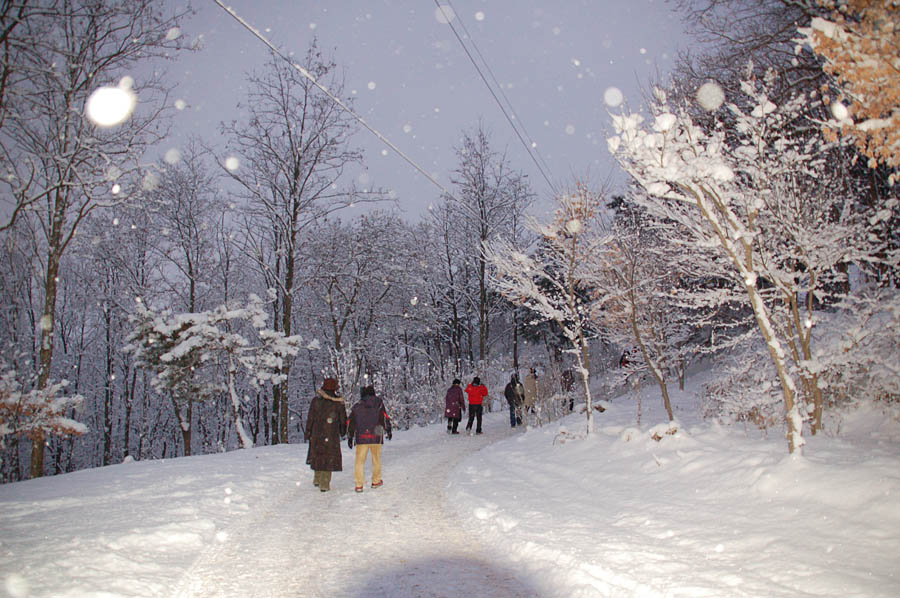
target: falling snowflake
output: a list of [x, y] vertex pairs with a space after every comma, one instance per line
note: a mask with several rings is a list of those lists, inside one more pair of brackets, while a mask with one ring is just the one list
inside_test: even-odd
[[832, 103], [830, 108], [831, 112], [835, 119], [840, 121], [845, 119], [849, 117], [849, 111], [845, 105], [841, 102], [837, 101]]
[[483, 11], [479, 11], [475, 13], [475, 19], [478, 21], [482, 21], [485, 19], [485, 15]]
[[142, 182], [142, 190], [147, 191], [153, 191], [158, 187], [159, 183], [159, 176], [154, 172], [147, 172], [144, 176]]
[[706, 82], [696, 91], [696, 99], [699, 105], [706, 110], [711, 112], [716, 110], [724, 103], [725, 97], [723, 89], [716, 82]]
[[185, 109], [187, 107], [187, 103], [183, 99], [179, 99], [174, 102], [174, 104], [175, 108], [180, 111]]
[[604, 93], [604, 101], [608, 106], [613, 107], [617, 107], [621, 105], [624, 100], [624, 97], [622, 92], [619, 88], [615, 87], [608, 87]]
[[566, 229], [569, 234], [576, 235], [582, 232], [583, 226], [581, 220], [577, 219], [571, 219], [566, 224]]
[[565, 128], [565, 130], [566, 134], [571, 135], [575, 134], [575, 129], [574, 125], [570, 124], [568, 124]]
[[102, 127], [111, 127], [122, 123], [128, 119], [133, 111], [137, 101], [137, 97], [131, 89], [133, 82], [132, 77], [124, 77], [117, 87], [101, 87], [92, 92], [85, 105], [86, 116], [95, 124]]
[[229, 156], [225, 161], [225, 166], [227, 170], [232, 171], [236, 171], [239, 167], [240, 163], [238, 158], [234, 156]]
[[369, 90], [373, 90], [376, 88], [376, 84], [374, 81], [370, 81], [369, 83], [368, 81], [367, 87]]
[[176, 148], [171, 148], [164, 154], [164, 160], [169, 164], [173, 165], [180, 161], [181, 157], [181, 152]]

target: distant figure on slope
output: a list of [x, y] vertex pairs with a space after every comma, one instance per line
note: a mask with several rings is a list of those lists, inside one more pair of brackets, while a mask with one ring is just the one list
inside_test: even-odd
[[459, 434], [458, 429], [462, 414], [466, 409], [461, 382], [459, 379], [454, 379], [452, 385], [447, 391], [445, 398], [445, 417], [447, 420], [447, 432], [451, 434]]
[[372, 456], [372, 469], [371, 488], [377, 488], [383, 486], [382, 471], [382, 446], [386, 435], [389, 441], [392, 437], [391, 420], [387, 413], [382, 399], [377, 397], [373, 386], [366, 386], [361, 389], [361, 400], [353, 406], [348, 422], [348, 446], [352, 449], [356, 445], [354, 477], [356, 492], [362, 492], [365, 479], [365, 466], [369, 452]]
[[326, 378], [310, 404], [305, 430], [305, 435], [309, 445], [306, 463], [314, 470], [314, 483], [323, 493], [329, 490], [333, 471], [342, 471], [341, 439], [346, 435], [346, 425], [347, 415], [344, 400], [338, 393], [338, 381], [333, 378]]
[[519, 382], [516, 374], [512, 374], [509, 383], [505, 386], [504, 395], [508, 404], [510, 415], [510, 424], [513, 428], [522, 423], [521, 416], [521, 407], [524, 402], [524, 398], [520, 389], [522, 385]]
[[469, 415], [466, 430], [467, 434], [471, 433], [473, 422], [477, 417], [476, 434], [482, 434], [483, 401], [488, 396], [488, 389], [480, 383], [480, 378], [476, 376], [473, 380], [467, 387], [465, 391], [468, 396], [469, 408]]

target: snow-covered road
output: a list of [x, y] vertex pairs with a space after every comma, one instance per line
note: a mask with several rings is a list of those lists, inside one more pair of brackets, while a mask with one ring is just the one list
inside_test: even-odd
[[233, 528], [224, 531], [228, 538], [207, 548], [184, 574], [175, 595], [187, 597], [239, 596], [254, 597], [291, 596], [316, 597], [413, 597], [436, 596], [533, 597], [538, 594], [518, 577], [513, 564], [497, 554], [487, 554], [475, 536], [467, 534], [446, 501], [447, 476], [463, 459], [511, 433], [505, 413], [487, 414], [484, 436], [447, 436], [435, 425], [427, 436], [415, 435], [416, 442], [387, 442], [384, 451], [384, 487], [374, 490], [367, 485], [363, 494], [353, 492], [351, 453], [344, 447], [344, 472], [334, 474], [331, 493], [320, 493], [309, 480], [299, 486], [291, 484], [277, 489], [254, 513], [236, 522]]

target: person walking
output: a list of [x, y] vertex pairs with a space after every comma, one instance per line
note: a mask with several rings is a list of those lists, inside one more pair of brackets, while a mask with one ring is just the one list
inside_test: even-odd
[[477, 417], [476, 434], [482, 434], [483, 402], [488, 394], [488, 390], [485, 386], [481, 384], [480, 378], [476, 376], [465, 390], [468, 397], [469, 407], [469, 415], [466, 430], [467, 434], [470, 434], [474, 422]]
[[538, 390], [537, 385], [537, 377], [535, 368], [531, 367], [525, 377], [523, 388], [524, 388], [524, 404], [525, 410], [529, 413], [533, 413], [537, 399], [537, 394]]
[[454, 379], [445, 396], [445, 417], [447, 420], [447, 432], [450, 434], [459, 434], [458, 429], [462, 414], [466, 410], [466, 406], [460, 379]]
[[517, 375], [512, 373], [509, 383], [505, 386], [504, 395], [508, 403], [510, 415], [510, 425], [514, 428], [522, 423], [520, 410], [524, 399], [521, 393]]
[[347, 415], [344, 400], [338, 392], [338, 381], [334, 378], [326, 378], [310, 404], [305, 429], [305, 436], [309, 444], [306, 462], [314, 472], [314, 485], [324, 492], [330, 491], [332, 472], [342, 470], [342, 459], [340, 443], [347, 431], [346, 423]]
[[371, 488], [378, 488], [383, 485], [382, 472], [382, 447], [385, 435], [389, 441], [392, 437], [392, 425], [381, 398], [377, 397], [373, 386], [366, 386], [361, 389], [361, 400], [352, 407], [348, 423], [348, 446], [352, 449], [356, 445], [354, 476], [355, 492], [363, 492], [365, 477], [365, 465], [370, 452], [372, 457], [372, 469]]

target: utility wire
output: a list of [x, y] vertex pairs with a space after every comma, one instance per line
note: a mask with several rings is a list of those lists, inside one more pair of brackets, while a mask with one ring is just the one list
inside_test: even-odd
[[[492, 86], [488, 81], [477, 62], [472, 55], [467, 46], [453, 24], [453, 19], [446, 15], [448, 24], [472, 64], [487, 87], [491, 95], [499, 107], [528, 154], [554, 194], [558, 193], [544, 169], [535, 157], [532, 148], [524, 138], [507, 110], [496, 94]], [[510, 108], [517, 121], [521, 122], [502, 90], [502, 88], [490, 68], [471, 36], [465, 28], [465, 25], [461, 23], [463, 29], [494, 81]], [[444, 9], [438, 0], [434, 0], [435, 4], [443, 13]], [[450, 2], [446, 0], [449, 8], [456, 14], [455, 10]], [[526, 136], [530, 137], [525, 130], [524, 125], [520, 125]]]
[[308, 70], [285, 55], [255, 28], [238, 15], [233, 9], [223, 4], [221, 0], [212, 0], [240, 24], [266, 45], [273, 53], [287, 62], [339, 106], [353, 117], [363, 126], [372, 133], [441, 190], [450, 198], [462, 205], [460, 201], [445, 187], [382, 134], [370, 125], [350, 107], [339, 98], [333, 94], [324, 86], [320, 84], [317, 80]]
[[[489, 64], [481, 52], [474, 38], [468, 31], [463, 19], [459, 19], [459, 24], [480, 58], [496, 87], [505, 101], [517, 124], [522, 130], [526, 138], [533, 143], [526, 145], [526, 150], [533, 149], [536, 145], [533, 141], [533, 137], [529, 134], [522, 119], [517, 114], [511, 102], [504, 92], [503, 87], [499, 82]], [[535, 153], [548, 173], [551, 169], [539, 151], [535, 151]], [[456, 13], [451, 1], [447, 0], [449, 6]], [[551, 189], [556, 192], [555, 188], [551, 184]]]

